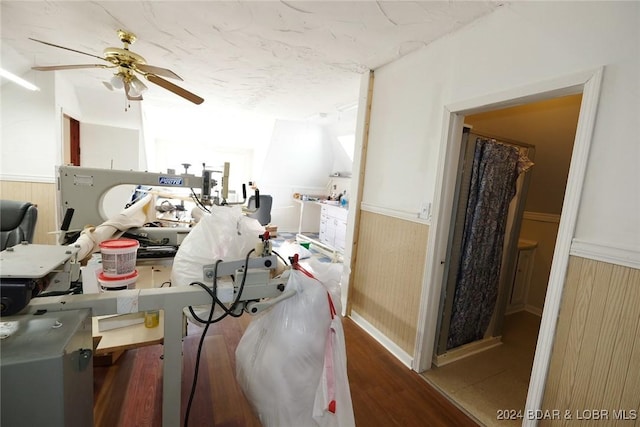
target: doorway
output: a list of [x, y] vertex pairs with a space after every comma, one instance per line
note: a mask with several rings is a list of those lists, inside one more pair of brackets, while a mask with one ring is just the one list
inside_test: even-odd
[[80, 166], [80, 122], [72, 117], [65, 114], [63, 116], [63, 164], [67, 165]]
[[[443, 337], [435, 344], [434, 368], [423, 373], [426, 379], [483, 423], [495, 423], [498, 410], [508, 408], [524, 410], [531, 370], [558, 229], [582, 98], [581, 93], [513, 107], [465, 116], [464, 122], [472, 127], [472, 133], [504, 136], [505, 141], [519, 141], [521, 145], [535, 145], [534, 165], [531, 169], [529, 190], [523, 194], [522, 207], [513, 221], [517, 225], [511, 228], [517, 233], [511, 253], [506, 253], [508, 246], [505, 241], [505, 259], [513, 258], [516, 269], [510, 272], [504, 262], [502, 267], [508, 276], [501, 287], [502, 303], [496, 304], [489, 333], [482, 342], [488, 345], [471, 345], [464, 351], [453, 351], [443, 356]], [[456, 241], [451, 239], [449, 247]], [[443, 289], [443, 300], [447, 292]]]
[[[437, 321], [438, 309], [452, 202], [452, 190], [460, 147], [457, 142], [461, 136], [465, 115], [473, 114], [569, 95], [582, 93], [582, 100], [562, 210], [562, 217], [558, 228], [558, 232], [539, 331], [526, 401], [525, 411], [533, 411], [541, 409], [556, 331], [573, 237], [577, 221], [592, 137], [594, 129], [604, 68], [583, 71], [543, 81], [531, 82], [526, 85], [444, 106], [443, 139], [436, 174], [437, 180], [433, 203], [433, 215], [426, 249], [430, 256], [425, 259], [425, 273], [423, 281], [423, 294], [420, 307], [415, 355], [411, 367], [419, 373], [431, 368]], [[538, 425], [535, 419], [524, 419], [522, 423], [526, 427]]]

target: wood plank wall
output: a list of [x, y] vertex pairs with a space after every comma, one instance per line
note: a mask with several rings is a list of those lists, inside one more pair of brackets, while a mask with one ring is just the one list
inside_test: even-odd
[[22, 201], [27, 201], [37, 205], [38, 211], [38, 216], [34, 238], [34, 243], [39, 244], [56, 244], [56, 236], [49, 233], [57, 230], [56, 221], [56, 188], [54, 183], [11, 181], [2, 180], [0, 183], [0, 198], [4, 199]]
[[428, 231], [427, 225], [370, 212], [362, 211], [358, 239], [358, 255], [354, 270], [355, 275], [351, 292], [351, 309], [361, 316], [407, 353], [413, 355], [414, 351], [423, 276], [423, 266], [425, 261]]
[[[640, 426], [640, 270], [577, 257], [571, 257], [564, 292], [542, 408], [549, 411], [558, 410], [560, 419], [542, 421], [541, 425], [565, 425], [573, 423], [580, 418], [585, 419], [582, 423], [597, 425], [609, 425]], [[613, 411], [623, 411], [636, 421], [620, 420], [622, 413]], [[597, 414], [603, 419], [593, 420], [594, 411], [608, 411]], [[572, 420], [565, 419], [565, 414], [571, 415]]]

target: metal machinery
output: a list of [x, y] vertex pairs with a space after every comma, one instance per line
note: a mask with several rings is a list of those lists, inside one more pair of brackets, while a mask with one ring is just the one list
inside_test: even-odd
[[[89, 412], [84, 411], [83, 417], [92, 416], [92, 377], [91, 373], [92, 343], [87, 341], [87, 327], [91, 337], [91, 323], [85, 324], [87, 316], [130, 313], [154, 310], [164, 310], [163, 394], [163, 426], [180, 426], [182, 362], [183, 313], [185, 307], [210, 303], [213, 295], [233, 313], [239, 314], [244, 311], [255, 314], [295, 294], [285, 288], [289, 275], [289, 270], [274, 278], [272, 273], [278, 266], [277, 257], [271, 251], [271, 243], [266, 235], [254, 256], [203, 266], [202, 286], [190, 286], [125, 290], [91, 294], [46, 296], [46, 291], [35, 298], [12, 302], [12, 312], [18, 314], [0, 319], [3, 328], [12, 323], [15, 330], [6, 333], [7, 337], [2, 340], [2, 425], [42, 425], [34, 415], [19, 415], [37, 412], [50, 412], [46, 425], [64, 427], [76, 425], [90, 425], [84, 417], [79, 424], [68, 423], [69, 404], [89, 405]], [[77, 252], [71, 247], [24, 244], [0, 253], [0, 280], [2, 284], [17, 282], [40, 283], [56, 282], [57, 288], [70, 286], [71, 281], [80, 279], [73, 274], [77, 269]], [[50, 402], [43, 406], [38, 399], [38, 411], [30, 410], [34, 402], [17, 396], [28, 396], [34, 386], [27, 375], [19, 379], [14, 377], [27, 370], [39, 373], [36, 383], [53, 392]], [[217, 285], [218, 278], [233, 276], [233, 281]], [[63, 326], [65, 331], [52, 332]]]
[[[60, 238], [61, 243], [68, 243], [70, 235], [76, 234], [88, 225], [97, 226], [108, 219], [104, 206], [105, 195], [114, 187], [127, 184], [141, 186], [191, 189], [195, 195], [194, 189], [200, 189], [199, 201], [204, 205], [227, 205], [228, 191], [229, 163], [224, 163], [224, 171], [214, 171], [203, 168], [201, 176], [186, 173], [190, 165], [185, 164], [185, 174], [177, 174], [171, 170], [165, 173], [89, 168], [73, 166], [60, 166], [57, 171], [59, 217], [63, 219], [61, 229], [65, 232]], [[189, 231], [188, 227], [178, 227], [146, 227], [128, 230], [130, 234], [141, 236], [148, 240], [174, 246], [178, 246]], [[213, 177], [213, 173], [222, 173], [221, 190], [217, 195], [213, 189], [219, 184]], [[244, 199], [239, 204], [246, 202], [246, 193]]]
[[2, 322], [15, 330], [13, 334], [2, 340], [2, 356], [0, 365], [1, 395], [1, 411], [0, 424], [13, 427], [49, 426], [84, 427], [92, 425], [93, 417], [93, 372], [91, 319], [89, 310], [67, 310], [69, 311], [50, 312], [35, 316], [27, 315], [3, 317]]
[[[113, 291], [96, 294], [69, 294], [70, 287], [81, 288], [82, 281], [78, 245], [55, 246], [51, 245], [21, 244], [0, 252], [0, 267], [2, 355], [2, 425], [86, 426], [92, 423], [92, 343], [85, 338], [91, 337], [90, 316], [132, 313], [164, 309], [163, 394], [163, 426], [180, 426], [182, 363], [183, 314], [184, 308], [213, 302], [238, 315], [244, 311], [254, 314], [296, 293], [285, 289], [289, 274], [289, 270], [274, 278], [279, 259], [272, 252], [269, 237], [265, 232], [260, 246], [250, 252], [245, 259], [220, 261], [203, 266], [201, 286], [181, 286]], [[181, 175], [95, 169], [65, 166], [58, 169], [59, 205], [64, 215], [63, 230], [83, 229], [86, 224], [100, 224], [106, 219], [102, 207], [102, 200], [109, 189], [122, 184], [193, 188], [201, 188], [201, 202], [226, 205], [229, 164], [226, 162], [222, 177], [222, 194], [211, 197], [212, 189], [218, 183], [210, 177], [213, 171], [203, 170], [202, 177], [186, 174]], [[175, 236], [190, 231], [185, 227], [168, 227], [167, 230], [154, 229], [147, 232], [163, 232], [172, 244], [181, 244]], [[83, 405], [82, 415], [77, 424], [69, 420], [69, 405]], [[27, 398], [34, 387], [47, 390], [51, 397], [44, 406], [42, 396], [36, 393], [37, 402]], [[234, 280], [218, 284], [218, 279], [229, 276]], [[31, 375], [37, 375], [36, 382], [30, 382]], [[173, 241], [165, 233], [173, 233]], [[35, 403], [39, 411], [32, 411]]]
[[[59, 243], [66, 245], [75, 241], [82, 230], [89, 225], [98, 226], [108, 219], [104, 211], [104, 199], [109, 190], [120, 185], [145, 185], [153, 187], [188, 188], [196, 196], [194, 188], [200, 189], [199, 201], [204, 205], [210, 204], [227, 204], [228, 191], [229, 163], [225, 163], [222, 172], [204, 169], [200, 177], [186, 173], [190, 165], [184, 163], [185, 173], [177, 175], [171, 171], [167, 173], [158, 173], [62, 166], [57, 169], [57, 180], [59, 216], [64, 218]], [[59, 284], [78, 282], [80, 273], [79, 262], [75, 258], [78, 250], [72, 246], [63, 246], [56, 249], [40, 248], [36, 245], [30, 245], [27, 249], [22, 245], [9, 248], [2, 258], [9, 260], [3, 264], [0, 302], [2, 316], [14, 314], [24, 308], [31, 298], [45, 291], [65, 291], [69, 288]], [[156, 254], [173, 256], [183, 239], [190, 231], [190, 227], [179, 226], [175, 227], [142, 227], [125, 230], [133, 237], [139, 237], [145, 242], [153, 241], [159, 244], [155, 246]], [[211, 194], [218, 183], [213, 177], [214, 172], [222, 173], [221, 194]], [[14, 256], [14, 250], [19, 252], [28, 251], [28, 255]], [[42, 266], [33, 265], [34, 258], [43, 262]], [[54, 271], [56, 276], [64, 274], [70, 277], [52, 277]]]

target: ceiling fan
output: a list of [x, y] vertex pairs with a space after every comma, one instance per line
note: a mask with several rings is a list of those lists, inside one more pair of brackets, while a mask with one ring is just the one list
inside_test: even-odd
[[35, 66], [31, 69], [42, 71], [47, 71], [92, 68], [115, 68], [116, 72], [109, 82], [103, 82], [110, 90], [124, 88], [127, 99], [135, 101], [141, 101], [143, 92], [147, 89], [146, 85], [138, 78], [137, 73], [147, 80], [172, 92], [196, 104], [201, 104], [204, 99], [162, 78], [166, 77], [182, 81], [183, 79], [169, 69], [148, 65], [143, 57], [129, 50], [129, 46], [135, 42], [136, 37], [133, 33], [118, 29], [118, 35], [124, 46], [124, 48], [108, 47], [103, 50], [104, 57], [99, 56], [32, 38], [30, 40], [51, 46], [94, 57], [108, 63], [48, 66]]

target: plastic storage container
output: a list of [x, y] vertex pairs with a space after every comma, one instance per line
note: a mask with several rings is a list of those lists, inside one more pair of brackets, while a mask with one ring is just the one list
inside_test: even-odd
[[159, 324], [159, 317], [160, 315], [159, 310], [151, 310], [145, 312], [144, 323], [146, 328], [153, 328], [158, 326]]
[[108, 278], [122, 278], [131, 275], [135, 270], [137, 255], [137, 251], [139, 244], [138, 240], [122, 238], [103, 241], [100, 246], [102, 257], [102, 267], [104, 276]]
[[136, 269], [132, 273], [126, 276], [115, 278], [106, 276], [103, 271], [98, 274], [98, 281], [102, 290], [112, 291], [113, 290], [118, 290], [131, 289], [135, 288], [135, 284], [138, 277], [138, 273]]

